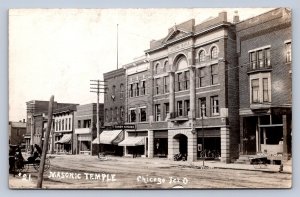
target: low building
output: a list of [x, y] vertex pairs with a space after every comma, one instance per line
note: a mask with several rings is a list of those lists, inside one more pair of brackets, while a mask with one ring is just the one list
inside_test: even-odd
[[[76, 111], [74, 114], [74, 124], [75, 128], [74, 139], [74, 146], [76, 150], [75, 153], [78, 154], [86, 154], [90, 155], [98, 153], [97, 152], [97, 148], [95, 151], [96, 146], [93, 150], [92, 142], [97, 136], [97, 104], [95, 103], [89, 103], [91, 104], [80, 105], [76, 106]], [[103, 121], [104, 116], [103, 103], [100, 103], [99, 106], [99, 118], [100, 122], [104, 122]]]
[[29, 145], [25, 143], [29, 143], [29, 142], [25, 140], [26, 129], [26, 125], [25, 118], [23, 121], [17, 122], [9, 121], [9, 128], [8, 126], [9, 132], [9, 144], [16, 145], [21, 145], [25, 147]]

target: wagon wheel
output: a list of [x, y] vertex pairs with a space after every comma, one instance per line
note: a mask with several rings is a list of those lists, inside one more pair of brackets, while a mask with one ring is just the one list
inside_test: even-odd
[[[50, 159], [48, 158], [45, 159], [44, 171], [45, 171], [49, 170], [50, 166]], [[39, 160], [33, 164], [33, 168], [34, 167], [36, 171], [39, 171], [40, 164], [40, 160]]]

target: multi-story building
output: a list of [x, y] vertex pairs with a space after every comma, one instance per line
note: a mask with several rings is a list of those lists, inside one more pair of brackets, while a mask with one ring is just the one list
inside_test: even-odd
[[[24, 118], [23, 121], [17, 122], [9, 121], [9, 128], [8, 126], [9, 134], [9, 144], [16, 145], [20, 145], [25, 146], [26, 144], [25, 137], [24, 139], [26, 132], [26, 123]], [[28, 141], [27, 142], [28, 144]]]
[[[97, 104], [95, 103], [89, 103], [91, 104], [79, 105], [76, 107], [77, 109], [74, 115], [74, 124], [75, 128], [74, 141], [73, 139], [75, 149], [76, 149], [75, 153], [78, 154], [87, 154], [91, 155], [97, 153], [93, 147], [92, 146], [92, 142], [97, 136]], [[99, 105], [99, 121], [103, 123], [104, 113], [104, 109], [103, 111], [104, 106], [102, 102]]]
[[[26, 149], [29, 150], [31, 145], [37, 144], [41, 144], [40, 139], [41, 139], [43, 123], [46, 119], [46, 117], [48, 114], [49, 101], [33, 100], [26, 102], [27, 112], [27, 117], [26, 132], [25, 136], [26, 144], [27, 144]], [[53, 110], [67, 106], [71, 105], [72, 104], [66, 103], [57, 103], [56, 100], [53, 104]], [[37, 117], [37, 121], [36, 122], [35, 117]], [[36, 130], [36, 127], [38, 127], [38, 130]]]
[[[125, 89], [125, 70], [122, 68], [115, 70], [103, 74], [105, 83], [104, 105], [104, 126], [108, 127], [109, 126], [120, 125], [125, 123], [125, 98], [126, 94]], [[120, 130], [113, 130], [107, 129], [105, 130], [101, 130], [100, 139], [93, 140], [93, 143], [98, 144], [100, 143], [100, 151], [108, 153], [108, 154], [123, 155], [123, 147], [118, 146], [118, 143], [123, 140], [124, 136], [124, 131]]]
[[152, 91], [151, 82], [151, 73], [149, 67], [149, 63], [145, 55], [141, 57], [137, 58], [132, 62], [123, 66], [126, 70], [126, 94], [125, 110], [127, 113], [125, 117], [127, 123], [135, 125], [135, 130], [125, 130], [125, 140], [118, 145], [125, 147], [124, 155], [126, 156], [131, 155], [146, 156], [148, 155], [147, 148], [148, 130], [150, 129], [149, 118], [149, 114], [151, 114], [152, 106], [151, 107], [152, 98], [150, 92]]
[[159, 154], [163, 153], [168, 155], [171, 160], [175, 154], [180, 153], [187, 156], [188, 161], [197, 160], [201, 155], [201, 150], [207, 150], [221, 152], [221, 160], [224, 162], [230, 162], [238, 157], [239, 132], [238, 109], [238, 72], [237, 67], [235, 26], [227, 21], [227, 12], [221, 12], [218, 17], [209, 20], [196, 25], [194, 19], [185, 22], [170, 28], [167, 36], [162, 39], [150, 41], [150, 48], [144, 52], [149, 55], [152, 89], [149, 96], [153, 98], [151, 105], [149, 121], [151, 126], [148, 136], [148, 156], [153, 157], [155, 153]]
[[291, 64], [292, 60], [291, 45], [291, 11], [284, 8], [279, 8], [241, 22], [236, 25], [237, 39], [237, 50], [239, 57], [239, 102], [240, 108], [239, 112], [240, 116], [240, 134], [241, 154], [248, 155], [260, 152], [271, 154], [284, 153], [284, 157], [291, 153], [291, 128], [292, 114], [291, 110], [292, 104], [292, 77]]
[[53, 128], [51, 133], [52, 133], [51, 137], [55, 139], [51, 141], [53, 147], [53, 143], [55, 144], [53, 148], [56, 153], [61, 153], [74, 154], [76, 151], [76, 146], [74, 146], [74, 141], [76, 141], [74, 138], [74, 113], [76, 110], [76, 106], [79, 104], [69, 104], [68, 106], [62, 107], [54, 110], [53, 115]]

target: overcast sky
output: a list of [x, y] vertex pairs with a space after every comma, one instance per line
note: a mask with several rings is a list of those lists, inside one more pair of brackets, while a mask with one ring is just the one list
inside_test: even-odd
[[15, 9], [9, 11], [9, 120], [17, 121], [26, 118], [26, 101], [33, 100], [49, 100], [51, 95], [55, 95], [55, 101], [62, 102], [84, 104], [96, 102], [96, 93], [89, 93], [90, 79], [103, 79], [103, 73], [113, 70], [117, 68], [116, 42], [117, 32], [117, 24], [119, 24], [119, 67], [130, 62], [135, 58], [143, 55], [145, 50], [149, 48], [150, 40], [164, 38], [167, 34], [168, 28], [195, 17], [196, 24], [211, 17], [216, 17], [220, 11], [228, 11], [228, 21], [232, 21], [234, 11], [238, 10], [241, 21], [270, 10], [270, 8], [242, 9], [221, 9], [97, 9]]

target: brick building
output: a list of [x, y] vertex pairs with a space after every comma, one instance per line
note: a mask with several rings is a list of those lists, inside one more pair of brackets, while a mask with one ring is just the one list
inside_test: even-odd
[[[26, 144], [26, 149], [29, 150], [31, 145], [38, 144], [40, 144], [40, 138], [43, 125], [42, 121], [43, 122], [48, 114], [49, 101], [33, 100], [26, 102], [27, 114], [26, 132], [25, 136]], [[55, 101], [53, 104], [53, 110], [67, 106], [71, 105], [72, 104], [66, 103], [59, 103]], [[38, 121], [35, 120], [35, 117], [37, 117]], [[36, 130], [36, 127], [38, 127], [38, 130]]]
[[270, 154], [284, 153], [285, 156], [291, 153], [291, 130], [292, 112], [291, 114], [292, 100], [291, 41], [291, 11], [284, 8], [279, 8], [241, 22], [236, 25], [237, 39], [237, 50], [239, 57], [239, 102], [240, 108], [239, 112], [240, 116], [240, 151], [242, 155], [255, 154], [259, 152]]
[[[109, 126], [120, 125], [125, 123], [125, 98], [126, 94], [125, 89], [125, 69], [122, 68], [115, 70], [103, 74], [105, 83], [105, 90], [106, 94], [104, 94], [104, 126], [108, 127]], [[113, 130], [107, 129], [101, 131], [100, 138], [100, 151], [110, 154], [119, 155], [123, 155], [123, 147], [118, 146], [118, 143], [123, 140], [124, 136], [124, 131], [120, 130]], [[99, 139], [97, 139], [92, 142], [98, 145]]]
[[[95, 103], [89, 103], [91, 104], [79, 105], [76, 107], [76, 111], [74, 115], [74, 122], [75, 130], [73, 144], [74, 142], [75, 153], [78, 154], [87, 154], [91, 155], [96, 152], [93, 148], [92, 146], [92, 142], [97, 136], [97, 104]], [[99, 103], [99, 118], [100, 122], [103, 122], [104, 114], [104, 105], [103, 103]]]
[[[227, 21], [227, 12], [221, 12], [217, 17], [196, 25], [194, 19], [185, 22], [170, 28], [167, 36], [162, 39], [155, 41], [151, 41], [149, 50], [144, 51], [149, 55], [152, 89], [150, 95], [153, 99], [151, 103], [152, 108], [149, 119], [151, 126], [148, 136], [148, 156], [152, 158], [156, 154], [166, 154], [171, 160], [175, 154], [180, 153], [187, 156], [188, 161], [193, 161], [205, 155], [201, 154], [201, 150], [205, 150], [211, 152], [221, 152], [221, 161], [226, 162], [230, 162], [238, 157], [239, 132], [238, 109], [238, 70], [233, 68], [237, 67], [235, 26]], [[201, 142], [204, 138], [204, 144]]]
[[136, 129], [134, 130], [125, 130], [125, 140], [118, 145], [125, 147], [124, 156], [133, 155], [144, 156], [148, 155], [147, 148], [147, 144], [148, 130], [150, 129], [149, 120], [149, 114], [151, 114], [152, 106], [151, 107], [152, 98], [150, 93], [152, 90], [151, 77], [151, 73], [149, 67], [149, 63], [145, 55], [141, 57], [137, 58], [132, 62], [123, 66], [126, 70], [126, 95], [125, 110], [127, 113], [125, 117], [126, 122], [130, 124], [134, 124]]

